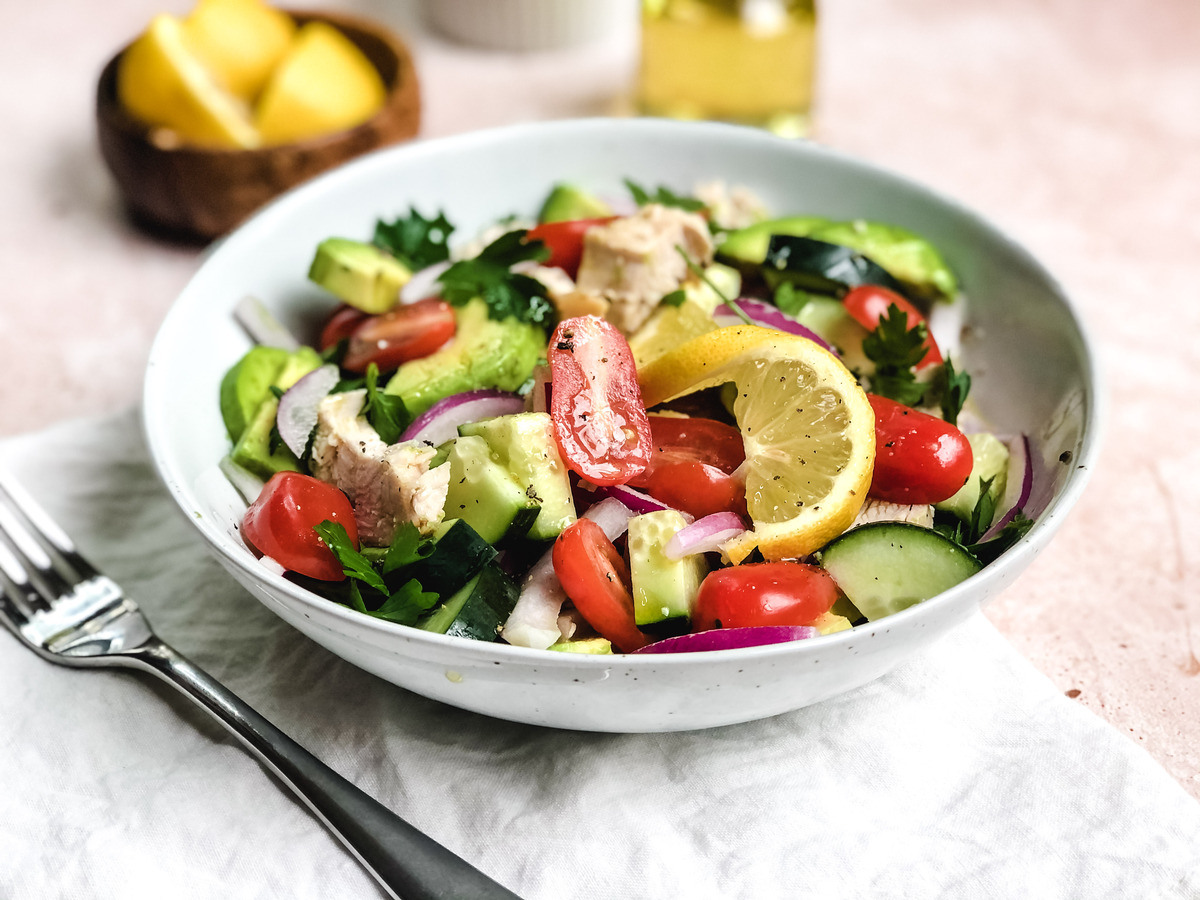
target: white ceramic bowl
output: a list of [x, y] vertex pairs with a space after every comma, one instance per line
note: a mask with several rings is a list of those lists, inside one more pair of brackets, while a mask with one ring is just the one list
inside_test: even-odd
[[[1082, 490], [1097, 450], [1098, 403], [1095, 364], [1075, 312], [1051, 276], [1026, 252], [974, 213], [913, 183], [824, 149], [733, 126], [634, 119], [531, 124], [402, 146], [362, 158], [276, 199], [216, 248], [170, 310], [152, 349], [144, 395], [145, 424], [154, 461], [171, 494], [223, 565], [261, 602], [306, 635], [345, 659], [397, 685], [453, 705], [504, 719], [570, 729], [621, 732], [685, 730], [747, 721], [791, 710], [861, 686], [881, 675], [962, 621], [1010, 584], [1049, 540]], [[974, 376], [974, 397], [998, 430], [1031, 434], [1045, 471], [1040, 488], [1048, 505], [1029, 534], [995, 563], [947, 593], [878, 622], [815, 640], [717, 653], [593, 656], [538, 651], [436, 635], [369, 618], [299, 588], [261, 566], [234, 530], [244, 506], [216, 467], [228, 448], [216, 400], [222, 373], [251, 346], [230, 311], [248, 293], [262, 299], [296, 333], [311, 333], [330, 301], [305, 280], [314, 246], [328, 235], [369, 237], [376, 218], [400, 215], [412, 205], [427, 215], [443, 209], [466, 237], [508, 213], [532, 214], [552, 183], [562, 179], [623, 196], [622, 178], [685, 193], [699, 180], [718, 178], [753, 189], [779, 214], [812, 213], [842, 218], [865, 217], [900, 224], [926, 236], [941, 248], [964, 285], [970, 329], [959, 360]]]

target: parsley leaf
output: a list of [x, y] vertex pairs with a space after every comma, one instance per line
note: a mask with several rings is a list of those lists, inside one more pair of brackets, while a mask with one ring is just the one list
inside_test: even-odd
[[399, 395], [386, 393], [378, 388], [379, 368], [374, 362], [368, 365], [365, 377], [366, 399], [362, 413], [387, 445], [396, 443], [413, 418], [407, 409], [403, 400]]
[[639, 207], [652, 203], [682, 209], [686, 211], [697, 212], [706, 209], [706, 204], [695, 198], [678, 195], [661, 185], [652, 194], [629, 179], [625, 179], [624, 183], [630, 191], [633, 198]]
[[971, 387], [971, 376], [965, 372], [958, 372], [953, 365], [951, 360], [948, 356], [944, 362], [936, 382], [940, 395], [940, 404], [943, 418], [952, 425], [957, 425], [957, 419], [962, 410]]
[[410, 522], [404, 522], [397, 528], [391, 544], [384, 557], [382, 564], [382, 571], [385, 575], [413, 564], [428, 556], [433, 549], [433, 541], [423, 540], [417, 527]]
[[518, 229], [506, 233], [487, 246], [474, 258], [453, 263], [438, 279], [443, 286], [442, 297], [452, 305], [462, 305], [478, 296], [487, 304], [490, 318], [500, 320], [515, 316], [519, 321], [550, 325], [555, 312], [545, 286], [534, 277], [510, 271], [514, 264], [525, 261], [543, 262], [549, 258], [549, 251], [541, 240], [525, 241], [526, 231]]
[[1034, 521], [1026, 516], [1022, 510], [1017, 510], [1012, 519], [1002, 527], [996, 536], [987, 541], [970, 544], [967, 548], [982, 564], [987, 565], [992, 562], [1024, 536], [1033, 525]]
[[681, 306], [687, 299], [686, 291], [682, 289], [678, 289], [663, 296], [660, 302], [663, 306], [677, 307]]
[[875, 329], [863, 339], [863, 352], [877, 367], [869, 379], [872, 392], [909, 406], [919, 405], [928, 386], [917, 382], [914, 369], [927, 352], [924, 344], [927, 334], [926, 324], [919, 321], [911, 330], [907, 326], [907, 314], [892, 303]]
[[772, 301], [777, 308], [790, 315], [797, 315], [809, 301], [815, 298], [828, 296], [804, 290], [793, 283], [788, 281], [782, 281], [773, 293]]
[[414, 271], [449, 259], [448, 239], [454, 228], [441, 211], [433, 219], [426, 219], [411, 207], [408, 216], [397, 219], [390, 223], [380, 220], [376, 222], [373, 244], [394, 256]]
[[[357, 611], [378, 618], [409, 625], [415, 624], [421, 614], [436, 604], [440, 598], [437, 593], [424, 591], [416, 579], [409, 579], [394, 591], [390, 589], [381, 572], [375, 569], [365, 555], [355, 548], [344, 527], [339, 523], [327, 520], [313, 527], [334, 553], [349, 579], [349, 605]], [[384, 558], [383, 572], [389, 572], [415, 561], [425, 550], [415, 526], [408, 525], [397, 530], [397, 535]], [[361, 585], [365, 585], [383, 598], [374, 609], [370, 608], [363, 596]]]

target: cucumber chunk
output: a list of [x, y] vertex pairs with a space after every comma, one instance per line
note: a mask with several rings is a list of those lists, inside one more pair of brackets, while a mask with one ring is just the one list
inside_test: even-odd
[[857, 527], [838, 537], [817, 554], [818, 561], [831, 575], [856, 608], [871, 622], [928, 599], [956, 585], [980, 570], [982, 566], [967, 550], [933, 530], [906, 523], [879, 522]]
[[486, 441], [480, 436], [466, 435], [455, 439], [451, 444], [445, 465], [450, 466], [449, 486], [444, 509], [445, 517], [463, 519], [488, 543], [494, 544], [506, 536], [518, 537], [527, 533], [541, 510], [541, 503], [528, 495], [526, 487], [519, 484], [507, 469], [495, 459]]
[[666, 544], [687, 523], [682, 513], [672, 509], [663, 509], [635, 516], [629, 520], [627, 540], [636, 625], [648, 625], [672, 618], [690, 617], [692, 601], [706, 572], [703, 554], [693, 554], [674, 561], [665, 555]]
[[511, 613], [519, 594], [519, 586], [494, 563], [489, 563], [476, 576], [417, 623], [423, 630], [488, 642], [496, 641], [501, 628]]
[[455, 592], [475, 576], [498, 555], [498, 551], [478, 534], [468, 523], [460, 519], [451, 519], [441, 523], [433, 534], [434, 545], [429, 555], [411, 565], [406, 572], [407, 577], [415, 578], [424, 590], [434, 592], [445, 598]]

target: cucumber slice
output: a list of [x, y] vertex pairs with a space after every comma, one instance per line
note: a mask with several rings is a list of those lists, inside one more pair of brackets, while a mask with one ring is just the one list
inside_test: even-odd
[[517, 583], [491, 562], [483, 568], [475, 577], [418, 622], [418, 627], [428, 631], [489, 642], [496, 641], [501, 628], [511, 613], [520, 591]]
[[833, 541], [817, 554], [818, 561], [831, 575], [856, 608], [871, 622], [928, 599], [956, 585], [980, 570], [982, 566], [967, 550], [933, 530], [906, 523], [879, 522], [852, 529]]
[[428, 556], [412, 564], [405, 573], [406, 577], [416, 578], [424, 590], [437, 593], [444, 598], [455, 592], [480, 572], [483, 567], [497, 556], [498, 551], [478, 534], [469, 524], [459, 518], [442, 522], [433, 534], [434, 546]]

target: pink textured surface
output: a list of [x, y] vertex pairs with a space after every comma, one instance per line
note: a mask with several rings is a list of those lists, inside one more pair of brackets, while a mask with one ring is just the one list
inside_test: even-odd
[[[1110, 403], [1104, 453], [1089, 490], [1049, 551], [986, 613], [1021, 651], [1058, 685], [1148, 750], [1194, 795], [1200, 797], [1200, 610], [1200, 529], [1188, 511], [1200, 508], [1200, 432], [1191, 392], [1200, 369], [1200, 306], [1194, 296], [1200, 275], [1200, 7], [1192, 0], [1086, 2], [1075, 0], [837, 0], [821, 7], [818, 140], [910, 176], [975, 207], [1029, 247], [1061, 279], [1090, 326], [1105, 371]], [[0, 95], [7, 139], [0, 144], [0, 265], [7, 279], [0, 314], [0, 435], [31, 431], [61, 419], [135, 405], [148, 347], [162, 315], [199, 263], [200, 249], [155, 243], [129, 227], [95, 148], [92, 121], [92, 85], [104, 61], [158, 10], [185, 11], [189, 3], [122, 0], [86, 5], [44, 0], [0, 30]], [[457, 47], [427, 33], [409, 1], [345, 0], [327, 4], [377, 17], [405, 31], [414, 46], [424, 87], [426, 137], [515, 121], [606, 113], [615, 109], [630, 74], [634, 44], [619, 40], [575, 52], [512, 56]]]

